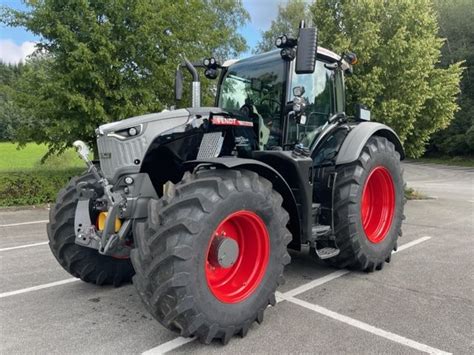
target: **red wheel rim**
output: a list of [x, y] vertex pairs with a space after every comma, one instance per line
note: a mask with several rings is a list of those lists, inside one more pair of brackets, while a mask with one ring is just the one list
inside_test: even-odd
[[392, 223], [395, 207], [395, 191], [393, 181], [389, 171], [385, 167], [379, 166], [371, 171], [365, 183], [362, 194], [361, 215], [362, 223], [367, 239], [373, 243], [380, 243], [387, 235]]
[[[236, 303], [242, 301], [250, 296], [259, 285], [265, 274], [270, 252], [269, 235], [265, 224], [260, 217], [253, 212], [243, 210], [232, 213], [222, 221], [213, 233], [207, 249], [205, 270], [207, 283], [210, 290], [217, 299], [226, 303]], [[235, 261], [231, 267], [223, 267], [215, 264], [211, 250], [211, 246], [216, 238], [224, 238], [232, 238], [238, 244], [238, 254]]]

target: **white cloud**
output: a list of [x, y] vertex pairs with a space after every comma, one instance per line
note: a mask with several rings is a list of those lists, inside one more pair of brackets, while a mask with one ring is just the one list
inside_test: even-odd
[[25, 61], [26, 57], [34, 52], [36, 43], [31, 41], [24, 42], [20, 45], [18, 45], [9, 39], [0, 39], [0, 61], [7, 63], [14, 64]]

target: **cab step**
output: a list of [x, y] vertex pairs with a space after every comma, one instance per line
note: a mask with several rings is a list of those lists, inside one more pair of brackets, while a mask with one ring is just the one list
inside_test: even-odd
[[340, 249], [336, 247], [324, 247], [320, 249], [315, 248], [315, 251], [318, 257], [323, 260], [326, 259], [328, 259], [336, 256], [339, 255], [340, 251]]
[[311, 246], [312, 244], [317, 255], [321, 259], [326, 259], [334, 257], [339, 255], [340, 251], [336, 243], [335, 237], [332, 232], [331, 226], [325, 225], [315, 225], [312, 227]]

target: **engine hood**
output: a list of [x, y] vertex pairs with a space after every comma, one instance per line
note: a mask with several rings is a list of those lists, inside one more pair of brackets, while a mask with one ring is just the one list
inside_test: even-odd
[[130, 118], [102, 125], [97, 130], [97, 134], [101, 135], [140, 125], [146, 125], [146, 123], [169, 120], [177, 120], [170, 126], [169, 124], [165, 125], [169, 128], [172, 128], [172, 125], [181, 125], [187, 122], [190, 117], [195, 116], [207, 117], [211, 113], [218, 113], [223, 111], [219, 108], [213, 107], [202, 107], [198, 108], [190, 108], [174, 110], [170, 111], [166, 110], [158, 113], [154, 113], [132, 117]]
[[133, 117], [119, 121], [109, 123], [99, 126], [97, 133], [100, 135], [109, 133], [128, 128], [151, 122], [166, 120], [175, 119], [177, 120], [176, 124], [179, 125], [185, 123], [189, 116], [189, 111], [185, 109], [178, 109], [180, 110], [167, 111], [163, 111], [158, 113], [154, 113], [143, 115]]
[[[113, 181], [117, 176], [125, 172], [135, 173], [139, 171], [141, 163], [150, 145], [158, 136], [167, 135], [173, 133], [184, 132], [187, 126], [196, 127], [201, 125], [204, 119], [209, 117], [210, 113], [222, 113], [221, 109], [213, 107], [180, 109], [171, 111], [166, 111], [133, 117], [123, 120], [102, 125], [96, 130], [100, 162], [102, 171], [108, 179]], [[133, 127], [137, 127], [138, 134], [134, 136], [129, 136], [125, 131]]]

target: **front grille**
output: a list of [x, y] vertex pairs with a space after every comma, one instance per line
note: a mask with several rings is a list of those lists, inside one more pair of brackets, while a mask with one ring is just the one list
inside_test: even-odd
[[101, 169], [108, 179], [112, 179], [120, 168], [137, 166], [134, 162], [137, 159], [141, 161], [145, 153], [147, 146], [147, 142], [145, 136], [143, 135], [132, 139], [122, 140], [112, 137], [102, 136], [97, 139], [98, 148], [100, 160]]

